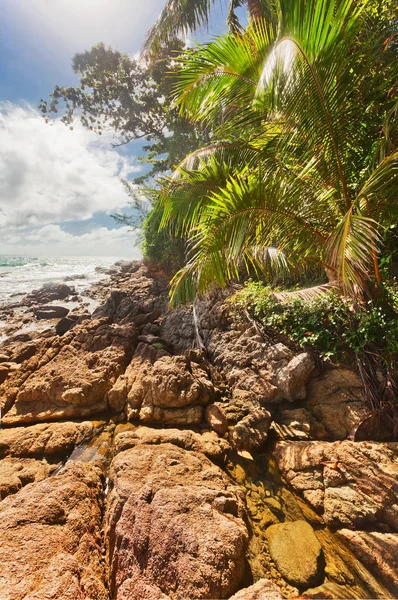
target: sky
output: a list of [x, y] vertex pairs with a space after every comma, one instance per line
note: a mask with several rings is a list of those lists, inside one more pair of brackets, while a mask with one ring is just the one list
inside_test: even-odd
[[[1, 13], [0, 28], [0, 254], [63, 255], [116, 255], [136, 258], [140, 256], [136, 233], [115, 223], [110, 214], [126, 210], [129, 200], [120, 178], [131, 179], [139, 174], [141, 167], [134, 152], [140, 153], [137, 144], [121, 152], [112, 149], [112, 131], [100, 137], [76, 123], [72, 131], [59, 121], [47, 125], [36, 108], [42, 98], [47, 99], [55, 85], [76, 85], [78, 81], [70, 65], [74, 54], [85, 50], [100, 42], [133, 56], [138, 53], [146, 34], [162, 10], [165, 0], [0, 0]], [[215, 13], [213, 32], [218, 33], [222, 31], [223, 15]]]

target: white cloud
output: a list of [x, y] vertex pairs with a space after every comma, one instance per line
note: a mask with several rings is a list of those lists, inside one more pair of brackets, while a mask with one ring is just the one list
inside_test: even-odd
[[30, 106], [19, 106], [8, 103], [0, 103], [0, 230], [7, 228], [36, 227], [52, 223], [73, 220], [89, 219], [94, 213], [103, 211], [110, 213], [127, 205], [129, 198], [119, 178], [125, 178], [139, 170], [134, 157], [119, 154], [110, 147], [109, 138], [103, 138], [77, 124], [72, 131], [56, 120], [52, 125], [47, 124], [38, 112]]
[[78, 256], [125, 256], [134, 259], [141, 257], [141, 252], [136, 245], [137, 237], [137, 232], [132, 232], [129, 227], [122, 227], [118, 229], [109, 229], [105, 227], [98, 227], [87, 233], [78, 236], [65, 231], [59, 225], [50, 224], [34, 230], [15, 233], [4, 233], [0, 242], [0, 254], [52, 255], [57, 256], [71, 255]]

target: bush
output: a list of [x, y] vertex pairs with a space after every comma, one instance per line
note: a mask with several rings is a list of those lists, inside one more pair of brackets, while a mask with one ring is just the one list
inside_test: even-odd
[[[231, 302], [238, 308], [247, 310], [265, 326], [285, 335], [303, 348], [315, 350], [323, 359], [345, 360], [351, 352], [357, 353], [372, 345], [383, 351], [390, 363], [398, 352], [398, 323], [396, 312], [398, 305], [394, 306], [394, 296], [390, 293], [388, 297], [390, 303], [371, 301], [360, 308], [350, 300], [339, 297], [332, 293], [310, 300], [304, 300], [298, 297], [281, 302], [276, 299], [270, 288], [259, 283], [249, 282], [244, 288], [232, 297]], [[395, 302], [398, 297], [395, 292]]]
[[158, 231], [161, 219], [161, 213], [155, 207], [146, 220], [143, 226], [143, 239], [142, 250], [144, 260], [157, 268], [162, 269], [170, 278], [184, 265], [184, 241], [178, 238], [173, 238], [167, 230]]

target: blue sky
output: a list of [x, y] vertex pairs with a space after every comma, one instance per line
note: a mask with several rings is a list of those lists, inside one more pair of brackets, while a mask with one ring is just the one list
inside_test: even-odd
[[[0, 253], [117, 255], [137, 257], [140, 251], [134, 244], [135, 234], [115, 224], [109, 213], [123, 210], [129, 200], [120, 182], [120, 176], [131, 178], [139, 173], [141, 168], [134, 155], [139, 153], [139, 144], [119, 153], [111, 148], [112, 134], [100, 137], [77, 125], [72, 132], [59, 122], [46, 126], [36, 107], [42, 98], [47, 98], [56, 84], [73, 85], [78, 82], [71, 68], [71, 59], [74, 53], [88, 49], [100, 41], [132, 56], [138, 53], [147, 31], [156, 20], [164, 4], [164, 0], [1, 0], [0, 41]], [[211, 35], [224, 31], [225, 13], [218, 9], [214, 13]]]

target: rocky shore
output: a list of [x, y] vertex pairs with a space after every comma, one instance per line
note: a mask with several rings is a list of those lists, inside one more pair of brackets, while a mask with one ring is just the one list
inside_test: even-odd
[[192, 600], [196, 599], [271, 600], [286, 598], [398, 598], [398, 442], [354, 441], [354, 431], [368, 413], [361, 382], [350, 366], [319, 369], [307, 352], [298, 352], [280, 341], [263, 336], [244, 316], [233, 313], [225, 294], [214, 293], [190, 306], [168, 311], [167, 279], [138, 262], [120, 264], [88, 292], [98, 305], [92, 313], [68, 285], [48, 286], [15, 305], [1, 310], [0, 319], [7, 322], [0, 350], [0, 596], [1, 600]]

